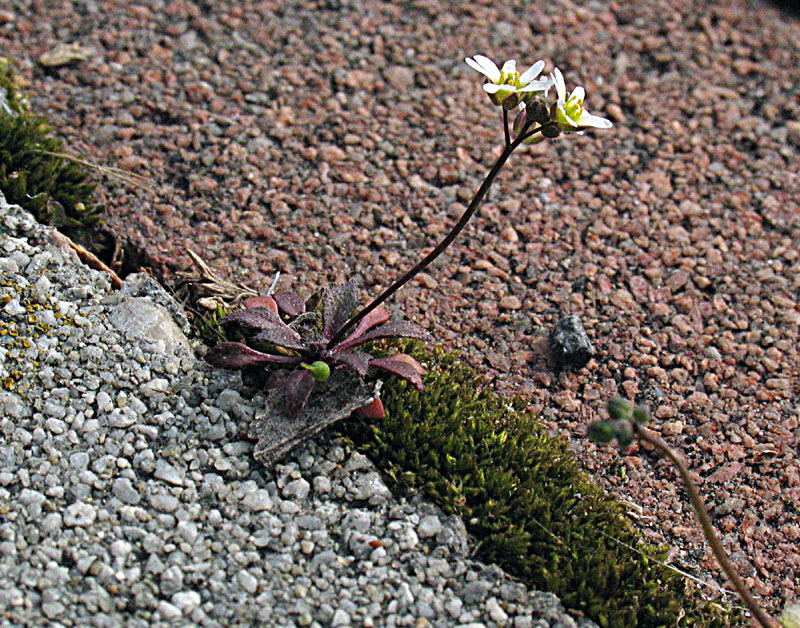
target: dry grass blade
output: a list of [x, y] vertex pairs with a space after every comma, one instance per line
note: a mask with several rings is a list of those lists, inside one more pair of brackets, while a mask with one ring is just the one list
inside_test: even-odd
[[111, 166], [104, 166], [87, 160], [77, 156], [66, 153], [43, 150], [38, 150], [43, 154], [68, 160], [95, 170], [106, 176], [120, 180], [128, 184], [146, 191], [155, 195], [156, 191], [151, 180], [140, 175]]
[[219, 306], [228, 308], [238, 305], [242, 299], [253, 296], [258, 296], [258, 292], [246, 285], [232, 282], [225, 280], [206, 264], [198, 254], [187, 248], [187, 253], [195, 266], [191, 272], [178, 272], [178, 275], [182, 278], [176, 292], [180, 292], [182, 288], [193, 292], [191, 300], [205, 309], [214, 310]]

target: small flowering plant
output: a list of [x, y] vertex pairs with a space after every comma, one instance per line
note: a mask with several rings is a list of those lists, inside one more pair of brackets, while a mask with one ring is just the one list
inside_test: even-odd
[[[254, 333], [248, 343], [224, 341], [208, 351], [205, 358], [211, 365], [226, 369], [245, 369], [249, 367], [270, 367], [266, 390], [282, 389], [289, 417], [296, 418], [304, 408], [315, 385], [329, 380], [332, 368], [347, 367], [363, 378], [372, 366], [401, 377], [422, 391], [424, 369], [415, 359], [405, 353], [396, 353], [387, 357], [374, 357], [363, 346], [380, 339], [401, 338], [428, 339], [428, 334], [415, 324], [403, 321], [389, 321], [390, 313], [383, 307], [376, 308], [360, 322], [345, 339], [329, 347], [329, 343], [356, 308], [358, 283], [353, 280], [341, 285], [328, 287], [307, 302], [294, 292], [284, 292], [269, 296], [252, 297], [243, 301], [243, 308], [223, 318], [220, 323], [235, 323]], [[369, 410], [381, 414], [380, 406]]]
[[[608, 419], [594, 421], [588, 426], [587, 436], [597, 444], [608, 444], [615, 440], [620, 447], [626, 447], [637, 439], [650, 445], [671, 461], [677, 470], [685, 486], [699, 523], [716, 559], [733, 586], [762, 628], [780, 628], [780, 625], [761, 608], [730, 561], [720, 540], [715, 532], [705, 504], [688, 468], [679, 455], [666, 442], [644, 426], [652, 419], [649, 407], [641, 405], [635, 407], [626, 400], [619, 397], [611, 397], [607, 403]], [[785, 628], [791, 628], [797, 624], [791, 623], [791, 610], [788, 606], [782, 618]], [[799, 613], [793, 616], [798, 618]]]
[[[502, 110], [505, 146], [459, 220], [432, 251], [363, 308], [357, 310], [357, 284], [353, 282], [327, 288], [307, 301], [292, 292], [246, 298], [243, 302], [244, 308], [222, 319], [222, 323], [236, 323], [251, 333], [246, 342], [222, 342], [207, 352], [206, 360], [215, 367], [251, 371], [257, 369], [267, 373], [266, 388], [282, 392], [289, 421], [300, 424], [313, 412], [303, 412], [316, 386], [332, 395], [332, 381], [346, 369], [363, 378], [373, 366], [405, 379], [421, 391], [424, 368], [409, 355], [399, 353], [386, 357], [375, 357], [364, 348], [372, 341], [391, 338], [427, 339], [427, 333], [411, 323], [389, 322], [389, 314], [382, 304], [432, 262], [452, 243], [474, 214], [513, 151], [522, 144], [555, 138], [562, 133], [578, 133], [589, 127], [608, 128], [611, 122], [587, 113], [583, 106], [585, 91], [578, 86], [567, 96], [563, 77], [557, 68], [546, 78], [540, 77], [545, 64], [539, 60], [520, 75], [513, 60], [506, 61], [500, 68], [486, 56], [476, 55], [464, 61], [488, 80], [483, 87], [494, 105]], [[342, 408], [360, 409], [355, 392], [349, 400], [333, 411], [334, 418], [316, 419], [314, 425], [299, 425], [291, 433], [263, 438], [264, 460], [274, 461], [276, 455], [339, 418]], [[374, 401], [361, 409], [377, 419], [383, 416], [382, 407], [373, 407]], [[549, 89], [555, 86], [558, 98], [552, 104], [548, 102]], [[227, 294], [227, 288], [222, 286], [213, 291], [216, 297]], [[509, 111], [518, 110], [513, 126], [509, 125]]]

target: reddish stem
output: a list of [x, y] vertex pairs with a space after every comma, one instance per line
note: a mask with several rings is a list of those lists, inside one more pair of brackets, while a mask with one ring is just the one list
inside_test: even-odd
[[713, 528], [711, 521], [704, 503], [687, 467], [675, 451], [662, 439], [636, 422], [631, 422], [633, 430], [637, 437], [655, 447], [673, 463], [678, 470], [688, 493], [691, 502], [704, 533], [718, 562], [736, 590], [751, 612], [763, 628], [781, 628], [780, 624], [766, 613], [758, 604], [742, 580], [727, 556], [723, 547]]

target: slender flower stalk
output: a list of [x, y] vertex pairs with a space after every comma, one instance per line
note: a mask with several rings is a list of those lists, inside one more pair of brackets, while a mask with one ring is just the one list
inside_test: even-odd
[[[579, 132], [586, 127], [608, 128], [612, 124], [605, 119], [590, 115], [583, 107], [584, 90], [578, 86], [567, 98], [562, 74], [556, 68], [550, 78], [537, 79], [544, 67], [544, 61], [538, 61], [524, 73], [517, 72], [515, 60], [506, 61], [501, 69], [484, 55], [464, 59], [469, 66], [485, 76], [489, 80], [482, 86], [494, 104], [502, 108], [504, 139], [504, 148], [457, 223], [434, 249], [375, 299], [349, 319], [329, 341], [326, 348], [330, 349], [343, 339], [347, 331], [377, 308], [439, 256], [456, 238], [472, 217], [510, 155], [522, 143], [535, 143], [545, 138], [553, 139], [563, 132]], [[547, 93], [551, 86], [556, 86], [559, 101], [551, 108], [547, 106]], [[508, 110], [520, 108], [510, 131]]]
[[[345, 333], [362, 319], [388, 299], [432, 262], [453, 242], [469, 221], [481, 203], [502, 168], [515, 149], [529, 136], [527, 132], [531, 122], [514, 140], [506, 144], [502, 153], [497, 159], [461, 217], [451, 230], [433, 250], [399, 279], [393, 283], [377, 297], [353, 316], [328, 343], [328, 348], [332, 347], [344, 337]], [[537, 128], [538, 133], [549, 125]], [[507, 114], [504, 118], [507, 124]], [[508, 132], [506, 123], [506, 134]]]

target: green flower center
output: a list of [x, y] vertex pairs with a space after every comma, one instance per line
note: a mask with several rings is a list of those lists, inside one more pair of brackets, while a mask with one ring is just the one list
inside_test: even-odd
[[497, 84], [506, 85], [511, 85], [517, 88], [522, 87], [519, 80], [520, 76], [520, 73], [516, 71], [512, 72], [508, 72], [504, 70], [502, 70]]
[[574, 98], [570, 98], [565, 102], [564, 109], [567, 116], [571, 119], [577, 121], [580, 117], [583, 109], [582, 105], [583, 99]]

